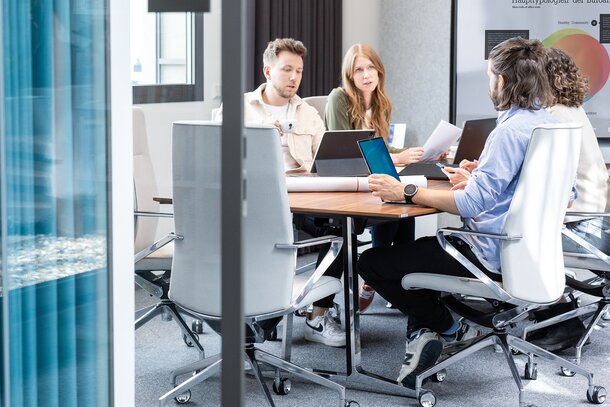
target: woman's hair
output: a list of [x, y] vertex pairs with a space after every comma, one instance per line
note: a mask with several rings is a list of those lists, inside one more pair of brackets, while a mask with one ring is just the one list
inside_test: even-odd
[[372, 113], [368, 125], [374, 129], [377, 136], [382, 136], [387, 142], [387, 136], [389, 132], [389, 122], [392, 108], [389, 99], [386, 94], [384, 86], [385, 78], [385, 68], [379, 56], [370, 46], [363, 44], [354, 44], [345, 54], [342, 65], [342, 80], [343, 88], [348, 97], [349, 103], [348, 113], [352, 125], [354, 129], [359, 129], [365, 127], [366, 119], [366, 108], [364, 98], [362, 94], [356, 87], [353, 79], [355, 60], [359, 57], [367, 58], [372, 62], [378, 73], [379, 82], [377, 86], [373, 92], [371, 102]]
[[564, 105], [570, 107], [578, 107], [582, 105], [589, 89], [587, 79], [581, 75], [579, 69], [571, 58], [566, 53], [559, 49], [550, 47], [547, 51], [547, 59], [546, 70], [554, 99], [554, 103]]
[[507, 40], [497, 45], [490, 51], [489, 58], [491, 72], [496, 75], [502, 75], [504, 84], [495, 97], [494, 103], [499, 111], [507, 110], [513, 106], [532, 110], [536, 110], [551, 104], [553, 99], [545, 69], [546, 61], [546, 52], [540, 40], [527, 40], [520, 37], [516, 37]]

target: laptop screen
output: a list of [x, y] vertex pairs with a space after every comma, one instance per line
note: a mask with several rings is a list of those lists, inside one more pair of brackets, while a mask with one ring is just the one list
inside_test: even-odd
[[486, 142], [487, 138], [496, 126], [496, 118], [469, 120], [465, 122], [453, 163], [458, 164], [465, 159], [471, 161], [479, 158]]
[[368, 171], [357, 144], [358, 140], [370, 138], [374, 137], [374, 130], [338, 130], [336, 131], [327, 131], [324, 133], [317, 151], [315, 155], [311, 172], [315, 172], [320, 176], [366, 176]]
[[393, 162], [390, 156], [384, 140], [380, 137], [371, 139], [358, 141], [358, 145], [367, 165], [368, 169], [371, 174], [386, 174], [392, 176], [398, 180], [400, 179]]

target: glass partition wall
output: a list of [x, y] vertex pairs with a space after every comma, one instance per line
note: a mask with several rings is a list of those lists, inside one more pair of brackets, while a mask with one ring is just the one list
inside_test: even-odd
[[0, 328], [1, 356], [0, 407], [31, 407], [108, 406], [111, 402], [110, 372], [108, 187], [109, 183], [108, 158], [107, 26], [108, 6], [106, 0], [82, 1], [58, 0], [3, 0], [1, 11], [0, 116], [0, 240], [1, 282], [0, 293], [1, 323]]

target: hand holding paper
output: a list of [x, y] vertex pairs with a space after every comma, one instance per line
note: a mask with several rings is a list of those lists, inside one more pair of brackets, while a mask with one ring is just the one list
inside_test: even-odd
[[450, 146], [456, 142], [461, 135], [462, 129], [459, 128], [443, 120], [441, 120], [426, 142], [423, 147], [424, 153], [420, 160], [421, 161], [431, 161], [437, 159], [442, 154], [447, 152]]

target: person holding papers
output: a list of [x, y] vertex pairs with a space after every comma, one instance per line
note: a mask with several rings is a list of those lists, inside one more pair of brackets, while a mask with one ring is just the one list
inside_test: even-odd
[[[286, 172], [310, 172], [313, 162], [313, 158], [326, 128], [316, 109], [305, 102], [296, 94], [301, 82], [303, 71], [303, 59], [308, 52], [302, 42], [287, 37], [269, 42], [263, 56], [263, 72], [267, 80], [254, 91], [244, 94], [244, 122], [271, 123], [278, 127]], [[305, 339], [337, 347], [346, 346], [346, 336], [340, 325], [334, 320], [333, 295], [315, 302], [313, 311], [306, 322], [304, 331]], [[323, 221], [312, 217], [301, 217], [299, 221], [303, 230], [315, 236], [330, 234], [332, 229], [325, 225]], [[343, 271], [342, 255], [324, 273], [328, 276], [341, 278]], [[294, 131], [283, 131], [282, 123], [288, 120], [293, 122]], [[222, 120], [222, 110], [216, 115], [216, 120]], [[325, 251], [321, 250], [318, 261], [324, 257]]]
[[[392, 107], [385, 91], [385, 68], [378, 54], [370, 47], [364, 44], [354, 44], [345, 54], [342, 65], [342, 87], [334, 88], [329, 95], [325, 113], [325, 125], [328, 130], [374, 129], [376, 136], [383, 137], [387, 144], [387, 139], [390, 129], [390, 119]], [[395, 148], [388, 145], [392, 159], [397, 166], [404, 166], [419, 161], [423, 153], [422, 147], [402, 148]]]
[[[400, 201], [434, 207], [447, 212], [460, 215], [464, 220], [464, 228], [491, 233], [500, 233], [520, 175], [520, 170], [533, 129], [539, 125], [559, 122], [544, 108], [551, 100], [551, 92], [545, 69], [545, 51], [540, 41], [514, 38], [500, 43], [491, 50], [488, 59], [489, 94], [498, 113], [497, 126], [488, 137], [478, 164], [464, 188], [457, 190], [436, 190], [402, 184], [394, 178], [383, 174], [374, 174], [369, 177], [369, 185], [374, 195], [386, 201]], [[463, 341], [479, 336], [480, 332], [463, 321], [456, 320], [438, 297], [439, 293], [431, 290], [403, 290], [400, 280], [409, 273], [421, 272], [470, 277], [471, 273], [441, 247], [435, 236], [421, 238], [409, 245], [373, 248], [363, 252], [357, 265], [359, 274], [380, 294], [408, 316], [405, 357], [397, 380], [407, 387], [414, 387], [416, 375], [434, 365], [440, 356], [445, 342]], [[491, 271], [488, 276], [497, 281], [501, 280], [498, 240], [483, 237], [465, 236], [454, 243], [460, 252], [472, 262], [486, 264]]]
[[[345, 54], [342, 65], [342, 87], [334, 88], [329, 95], [325, 115], [325, 124], [328, 130], [374, 129], [376, 136], [384, 137], [394, 163], [403, 166], [419, 161], [423, 153], [422, 147], [404, 148], [399, 149], [388, 145], [387, 138], [390, 128], [390, 119], [392, 106], [385, 91], [385, 69], [380, 57], [370, 46], [363, 44], [354, 44]], [[373, 247], [412, 242], [414, 238], [414, 221], [411, 217], [400, 221], [386, 222], [371, 226], [372, 243]], [[374, 289], [365, 283], [360, 287], [359, 308], [362, 313], [372, 303], [375, 293]]]

